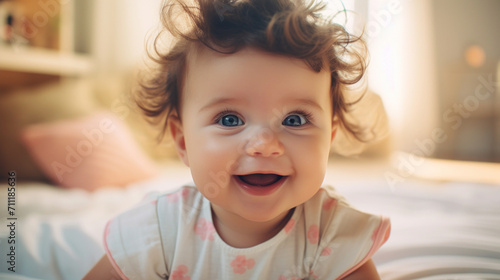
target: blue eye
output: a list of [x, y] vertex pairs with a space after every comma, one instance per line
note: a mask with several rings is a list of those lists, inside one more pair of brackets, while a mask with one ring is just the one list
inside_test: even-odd
[[283, 120], [282, 125], [289, 126], [293, 126], [298, 127], [296, 126], [301, 126], [307, 123], [308, 121], [303, 115], [299, 114], [292, 114], [290, 115], [289, 115]]
[[223, 116], [218, 120], [218, 124], [222, 125], [223, 126], [233, 127], [236, 126], [240, 126], [244, 124], [242, 120], [237, 116], [233, 114], [228, 114]]

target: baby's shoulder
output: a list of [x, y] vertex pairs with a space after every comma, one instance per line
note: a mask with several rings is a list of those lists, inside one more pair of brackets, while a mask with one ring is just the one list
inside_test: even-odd
[[317, 224], [321, 235], [326, 238], [334, 239], [343, 236], [349, 236], [352, 240], [359, 237], [363, 238], [376, 232], [384, 224], [388, 222], [387, 218], [380, 215], [365, 212], [360, 210], [349, 204], [347, 200], [331, 186], [323, 186], [316, 195], [304, 204], [304, 213], [307, 224]]
[[305, 255], [314, 260], [309, 273], [314, 273], [317, 279], [338, 279], [344, 277], [369, 259], [388, 238], [390, 231], [390, 221], [383, 216], [369, 213], [359, 210], [348, 203], [346, 199], [331, 186], [324, 186], [308, 201], [302, 205], [303, 212], [302, 230], [297, 231], [305, 236], [297, 236], [301, 240], [306, 240]]
[[149, 204], [154, 206], [159, 222], [165, 223], [164, 222], [176, 224], [180, 221], [186, 221], [186, 219], [198, 216], [204, 209], [205, 200], [202, 194], [198, 191], [196, 187], [191, 185], [185, 185], [171, 192], [159, 193], [149, 200]]
[[195, 186], [189, 185], [185, 185], [173, 191], [157, 194], [155, 198], [157, 202], [161, 202], [165, 203], [169, 205], [195, 205], [201, 202], [202, 196]]
[[144, 196], [140, 203], [120, 214], [112, 220], [120, 220], [124, 223], [128, 224], [132, 227], [140, 226], [145, 223], [156, 224], [162, 222], [167, 222], [175, 224], [187, 213], [195, 211], [199, 211], [202, 209], [201, 205], [203, 202], [202, 196], [196, 188], [196, 187], [190, 185], [186, 185], [172, 191], [166, 192], [151, 192]]
[[313, 216], [317, 216], [323, 220], [322, 224], [335, 216], [340, 208], [353, 209], [344, 197], [334, 188], [331, 186], [327, 185], [321, 187], [315, 195], [310, 199], [304, 203], [304, 211], [306, 215], [310, 218]]

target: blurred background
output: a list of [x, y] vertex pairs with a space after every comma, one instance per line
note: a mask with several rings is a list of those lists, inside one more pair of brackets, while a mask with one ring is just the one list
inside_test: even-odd
[[[347, 27], [359, 35], [363, 26], [370, 53], [370, 63], [367, 75], [369, 88], [382, 97], [390, 122], [390, 137], [367, 153], [385, 157], [393, 151], [404, 151], [418, 156], [471, 161], [500, 162], [500, 93], [498, 85], [500, 78], [500, 0], [421, 0], [417, 1], [403, 0], [346, 0], [342, 2], [331, 0], [333, 9], [344, 6], [350, 11], [347, 15]], [[2, 174], [12, 169], [21, 170], [27, 179], [44, 177], [19, 139], [24, 128], [33, 124], [80, 117], [102, 109], [110, 110], [130, 125], [135, 139], [150, 156], [159, 160], [173, 156], [172, 147], [164, 141], [157, 146], [154, 132], [134, 110], [128, 95], [135, 86], [134, 74], [144, 63], [145, 39], [157, 30], [160, 0], [141, 1], [137, 0], [0, 0], [0, 129], [2, 137], [0, 147], [0, 170]]]
[[367, 19], [365, 29], [371, 52], [371, 63], [368, 76], [371, 88], [381, 95], [389, 115], [396, 149], [420, 155], [449, 159], [500, 162], [500, 94], [498, 89], [500, 60], [500, 37], [497, 35], [500, 29], [500, 1], [492, 0], [469, 1], [465, 0], [403, 1], [362, 1], [356, 2], [358, 9]]

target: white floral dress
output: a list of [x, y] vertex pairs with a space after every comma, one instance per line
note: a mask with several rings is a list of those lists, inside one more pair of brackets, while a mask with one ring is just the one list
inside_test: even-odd
[[234, 248], [225, 243], [218, 235], [213, 225], [210, 204], [193, 186], [185, 186], [174, 192], [157, 196], [155, 199], [145, 202], [111, 220], [106, 227], [104, 241], [106, 252], [113, 265], [123, 279], [168, 279], [172, 280], [219, 279], [274, 279], [278, 280], [299, 279], [341, 279], [355, 270], [368, 260], [388, 238], [391, 224], [387, 218], [362, 212], [351, 207], [332, 187], [326, 186], [321, 188], [316, 195], [304, 204], [297, 206], [286, 226], [270, 240], [250, 248]]

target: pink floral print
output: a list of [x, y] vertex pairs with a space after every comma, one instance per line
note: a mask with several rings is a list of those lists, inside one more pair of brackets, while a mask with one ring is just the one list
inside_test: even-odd
[[182, 189], [184, 190], [173, 193], [167, 195], [167, 198], [169, 202], [178, 202], [181, 197], [184, 198], [188, 197], [189, 191], [188, 189]]
[[173, 271], [169, 279], [176, 280], [189, 280], [192, 278], [188, 277], [190, 276], [184, 275], [188, 273], [188, 269], [187, 266], [183, 265], [179, 265], [176, 270]]
[[319, 240], [319, 229], [318, 225], [311, 225], [309, 228], [307, 235], [307, 237], [310, 243], [313, 244], [317, 244]]
[[230, 265], [233, 267], [233, 271], [234, 273], [243, 274], [247, 269], [251, 269], [254, 267], [255, 263], [254, 259], [245, 259], [247, 258], [243, 255], [237, 255], [235, 259], [232, 261]]
[[288, 222], [284, 228], [285, 232], [288, 234], [293, 227], [295, 223], [295, 221], [292, 217]]
[[321, 256], [329, 256], [331, 254], [332, 250], [330, 247], [327, 247], [323, 249], [321, 253]]
[[215, 228], [213, 224], [209, 220], [208, 222], [205, 218], [201, 218], [198, 222], [195, 227], [195, 233], [199, 235], [202, 240], [208, 240], [213, 241], [214, 239]]
[[337, 201], [336, 200], [336, 199], [331, 198], [327, 200], [326, 200], [323, 205], [323, 209], [327, 211], [331, 209], [332, 207], [336, 206]]

